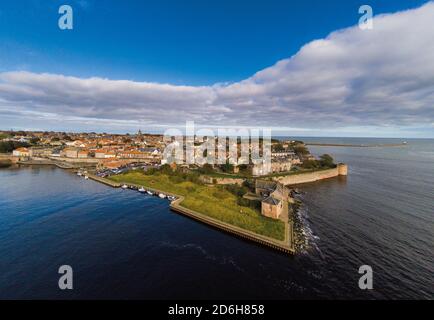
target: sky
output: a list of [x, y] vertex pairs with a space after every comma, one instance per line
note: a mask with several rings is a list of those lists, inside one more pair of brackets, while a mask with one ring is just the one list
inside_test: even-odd
[[[350, 0], [305, 1], [189, 0], [181, 1], [37, 0], [9, 1], [2, 0], [0, 4], [0, 129], [116, 132], [159, 131], [184, 125], [186, 121], [194, 121], [198, 127], [230, 127], [271, 128], [275, 134], [309, 136], [434, 137], [434, 2], [414, 0], [380, 0], [367, 2]], [[358, 27], [359, 7], [364, 4], [371, 5], [374, 15], [373, 30], [363, 30]], [[62, 30], [58, 28], [59, 6], [67, 4], [73, 8], [73, 30]]]

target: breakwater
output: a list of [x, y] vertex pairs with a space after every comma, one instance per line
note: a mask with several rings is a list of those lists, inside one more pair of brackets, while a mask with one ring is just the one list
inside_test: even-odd
[[334, 147], [350, 147], [367, 148], [386, 147], [396, 147], [407, 146], [407, 143], [398, 143], [378, 144], [349, 144], [329, 143], [307, 143], [304, 145], [309, 146], [313, 146]]

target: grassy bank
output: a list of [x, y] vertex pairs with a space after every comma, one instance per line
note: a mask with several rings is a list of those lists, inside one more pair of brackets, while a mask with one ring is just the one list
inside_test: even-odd
[[129, 172], [124, 174], [113, 176], [108, 179], [122, 183], [132, 183], [184, 196], [185, 200], [182, 202], [182, 206], [219, 220], [256, 233], [272, 238], [280, 240], [284, 240], [284, 223], [279, 220], [275, 220], [264, 217], [257, 211], [251, 208], [238, 205], [237, 201], [238, 197], [221, 186], [209, 186], [182, 179], [158, 172], [151, 175], [147, 175], [141, 172]]

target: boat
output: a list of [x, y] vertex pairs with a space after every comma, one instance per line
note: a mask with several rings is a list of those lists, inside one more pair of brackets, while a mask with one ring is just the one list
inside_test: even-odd
[[142, 193], [146, 192], [146, 190], [142, 187], [141, 187], [137, 190]]
[[77, 176], [82, 176], [82, 174], [79, 170], [79, 172], [77, 172]]
[[158, 193], [160, 194], [158, 196], [163, 199], [166, 198], [166, 195], [162, 193]]
[[90, 178], [86, 175], [84, 176], [85, 180], [88, 180]]
[[121, 189], [122, 188], [123, 189], [127, 189], [128, 187], [126, 184], [122, 185]]
[[152, 192], [148, 190], [147, 193], [147, 194], [152, 195], [153, 195], [153, 192]]
[[172, 196], [168, 196], [168, 198], [167, 196], [168, 200], [172, 201], [176, 200], [176, 197]]

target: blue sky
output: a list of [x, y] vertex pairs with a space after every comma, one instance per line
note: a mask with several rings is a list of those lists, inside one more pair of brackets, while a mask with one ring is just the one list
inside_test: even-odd
[[[154, 1], [133, 0], [123, 1], [104, 0], [58, 1], [30, 0], [16, 1], [2, 0], [0, 9], [1, 70], [14, 70], [21, 69], [36, 72], [47, 72], [86, 77], [94, 76], [141, 81], [166, 82], [176, 84], [201, 85], [242, 80], [280, 60], [295, 54], [302, 46], [310, 41], [324, 37], [332, 31], [356, 24], [359, 18], [358, 8], [367, 1], [340, 0], [324, 1], [320, 0], [296, 1], [281, 0], [277, 1], [218, 0]], [[418, 6], [427, 1], [403, 0], [374, 1], [374, 14], [393, 12]], [[61, 4], [70, 4], [74, 10], [74, 30], [70, 32], [57, 29], [58, 9]]]
[[[185, 86], [193, 90], [192, 97], [197, 88], [205, 88], [198, 93], [206, 102], [213, 99], [213, 103], [200, 103], [191, 110], [193, 120], [199, 122], [203, 119], [203, 126], [220, 119], [223, 126], [225, 118], [220, 113], [235, 111], [233, 100], [229, 101], [226, 95], [208, 91], [219, 83], [228, 86], [250, 79], [260, 70], [270, 70], [277, 62], [290, 58], [311, 41], [326, 38], [334, 31], [356, 25], [360, 16], [357, 9], [367, 1], [283, 1], [200, 1], [196, 0], [176, 1], [109, 1], [76, 0], [58, 1], [30, 0], [17, 1], [2, 0], [0, 6], [0, 73], [6, 74], [24, 71], [26, 76], [46, 74], [84, 80], [90, 78], [131, 81], [133, 86], [145, 83], [158, 84], [166, 83], [176, 87], [175, 91]], [[97, 130], [130, 131], [139, 126], [153, 128], [175, 122], [147, 118], [148, 110], [142, 110], [141, 123], [127, 123], [137, 119], [136, 113], [126, 116], [132, 108], [148, 108], [147, 100], [140, 106], [136, 100], [122, 112], [104, 112], [107, 102], [102, 98], [89, 103], [87, 111], [58, 99], [45, 98], [32, 105], [29, 97], [12, 97], [12, 92], [0, 91], [0, 106], [3, 101], [4, 124], [0, 119], [0, 127], [15, 121], [17, 128], [33, 128], [25, 117], [33, 112], [38, 120], [35, 128], [58, 130], [61, 124], [67, 129], [91, 129], [85, 118], [98, 121]], [[428, 115], [430, 122], [420, 121], [407, 112], [403, 121], [393, 117], [383, 123], [372, 121], [363, 122], [361, 117], [348, 115], [348, 121], [325, 116], [324, 125], [313, 135], [369, 135], [373, 128], [380, 128], [383, 136], [432, 136], [434, 120]], [[239, 119], [240, 125], [253, 126], [261, 125], [292, 128], [301, 134], [319, 127], [309, 123], [313, 118], [300, 119], [300, 111], [289, 113], [287, 127], [282, 123], [279, 108], [292, 109], [292, 97], [286, 97], [267, 105], [274, 98], [268, 94], [267, 99], [258, 98], [253, 104], [264, 108], [277, 110], [276, 122], [271, 115], [267, 115], [264, 122], [258, 121], [257, 109], [250, 118]], [[379, 0], [370, 2], [376, 15], [386, 13], [391, 14], [408, 9], [418, 8], [428, 1], [410, 0]], [[62, 31], [57, 27], [58, 9], [61, 4], [70, 4], [74, 10], [74, 30]], [[23, 83], [21, 78], [4, 76], [0, 83], [28, 88], [29, 83]], [[166, 107], [171, 115], [178, 109], [176, 97], [169, 101], [162, 101], [161, 108]], [[201, 115], [200, 108], [215, 110], [214, 116]], [[185, 105], [193, 102], [181, 100], [180, 112], [188, 112]], [[327, 131], [333, 121], [340, 124], [335, 132]], [[56, 114], [66, 122], [54, 122], [53, 118]], [[120, 111], [121, 105], [113, 105], [106, 108]], [[111, 119], [120, 121], [116, 127], [109, 124]], [[53, 100], [57, 101], [57, 109], [53, 111]], [[392, 107], [392, 103], [387, 107], [381, 100], [381, 108]], [[320, 109], [327, 113], [327, 103]], [[336, 113], [336, 108], [330, 108], [330, 114]], [[147, 96], [153, 103], [157, 98]], [[246, 106], [251, 102], [244, 96]], [[84, 118], [81, 122], [71, 116]], [[256, 84], [264, 80], [252, 79]], [[356, 108], [354, 114], [361, 111]], [[356, 79], [351, 79], [352, 86]], [[47, 113], [47, 120], [42, 119]]]

